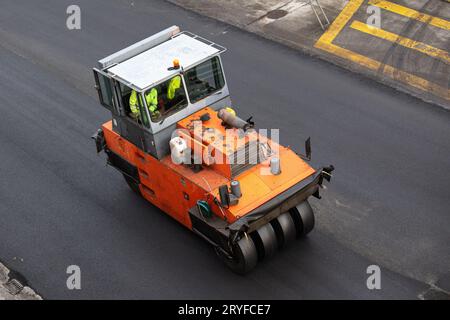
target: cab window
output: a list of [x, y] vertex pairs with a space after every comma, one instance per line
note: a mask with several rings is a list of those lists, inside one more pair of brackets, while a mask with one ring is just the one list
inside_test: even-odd
[[145, 106], [143, 102], [143, 98], [142, 94], [136, 91], [121, 83], [120, 84], [121, 104], [125, 114], [130, 118], [138, 123], [143, 125], [149, 128], [149, 122], [147, 113], [145, 111]]
[[223, 88], [225, 83], [224, 77], [222, 71], [219, 58], [215, 57], [207, 61], [186, 71], [185, 74], [186, 85], [188, 90], [189, 97], [192, 103], [194, 103]]
[[152, 122], [158, 122], [186, 107], [188, 103], [184, 86], [181, 75], [178, 75], [146, 91], [144, 95], [145, 100]]

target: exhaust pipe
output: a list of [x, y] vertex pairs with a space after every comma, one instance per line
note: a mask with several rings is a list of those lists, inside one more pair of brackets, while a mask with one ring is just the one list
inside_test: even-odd
[[226, 124], [231, 127], [244, 130], [245, 131], [253, 127], [253, 123], [244, 120], [234, 115], [225, 109], [223, 108], [218, 111], [218, 117]]

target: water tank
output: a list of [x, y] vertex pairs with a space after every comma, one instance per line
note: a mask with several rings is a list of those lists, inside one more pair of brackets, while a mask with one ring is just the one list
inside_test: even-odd
[[179, 137], [175, 137], [170, 140], [170, 143], [171, 155], [172, 161], [176, 164], [183, 164], [187, 158], [187, 154], [188, 148], [187, 144], [185, 140]]

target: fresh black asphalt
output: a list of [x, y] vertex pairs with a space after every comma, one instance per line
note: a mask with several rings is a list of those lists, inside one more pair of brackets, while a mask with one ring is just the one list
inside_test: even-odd
[[[295, 51], [161, 1], [139, 0], [77, 0], [82, 12], [82, 30], [66, 29], [66, 8], [73, 2], [65, 0], [2, 0], [0, 20], [0, 260], [26, 277], [30, 285], [45, 298], [83, 298], [226, 299], [397, 298], [418, 298], [433, 284], [450, 291], [450, 116], [449, 112]], [[323, 192], [323, 200], [310, 200], [317, 214], [317, 226], [307, 239], [295, 243], [244, 277], [233, 274], [220, 262], [207, 244], [159, 210], [131, 192], [120, 174], [105, 165], [105, 155], [98, 156], [90, 136], [111, 116], [98, 104], [91, 69], [99, 59], [174, 24], [229, 48], [223, 58], [227, 79], [237, 111], [244, 119], [252, 115], [259, 128], [281, 128], [281, 142], [301, 152], [305, 138], [311, 136], [314, 166], [333, 164], [336, 168], [334, 179]], [[380, 265], [382, 273], [382, 290], [368, 290], [366, 268], [373, 264]], [[66, 286], [68, 265], [79, 265], [82, 273], [82, 289], [70, 291]]]

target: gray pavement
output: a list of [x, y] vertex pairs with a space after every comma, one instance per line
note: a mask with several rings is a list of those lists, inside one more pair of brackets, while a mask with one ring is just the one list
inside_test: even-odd
[[[324, 32], [308, 0], [167, 0], [182, 7], [219, 20], [302, 51], [383, 83], [450, 110], [450, 55], [450, 2], [441, 0], [420, 0], [416, 1], [404, 0], [318, 0], [331, 24]], [[326, 21], [316, 3], [312, 1], [322, 23]]]
[[[447, 297], [450, 289], [449, 215], [450, 157], [450, 113], [314, 58], [162, 1], [137, 0], [133, 1], [79, 0], [82, 11], [82, 29], [74, 32], [65, 29], [66, 9], [73, 1], [59, 0], [3, 0], [0, 15], [0, 109], [3, 115], [0, 130], [0, 216], [0, 260], [24, 276], [28, 284], [44, 298], [55, 299], [143, 298], [164, 299], [312, 299], [316, 298], [417, 299]], [[160, 211], [132, 193], [116, 171], [105, 166], [104, 157], [96, 155], [90, 136], [110, 115], [99, 105], [93, 86], [91, 68], [97, 60], [173, 24], [227, 46], [224, 62], [227, 77], [237, 110], [244, 118], [253, 114], [259, 128], [281, 128], [281, 142], [301, 151], [305, 137], [312, 136], [314, 166], [333, 163], [337, 167], [334, 180], [324, 192], [322, 200], [311, 200], [317, 214], [317, 227], [306, 240], [297, 242], [244, 277], [234, 275], [218, 260], [208, 245]], [[382, 273], [382, 290], [368, 290], [366, 268], [372, 264], [380, 265]], [[68, 265], [78, 265], [81, 269], [81, 290], [67, 290]]]

